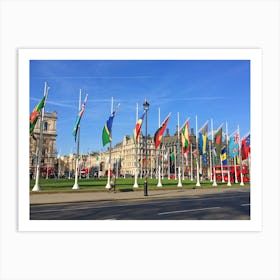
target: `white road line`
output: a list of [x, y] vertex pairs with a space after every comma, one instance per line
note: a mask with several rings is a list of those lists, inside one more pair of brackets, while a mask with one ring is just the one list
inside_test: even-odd
[[159, 215], [166, 215], [176, 213], [190, 212], [201, 211], [207, 210], [218, 209], [222, 207], [210, 207], [208, 208], [192, 209], [185, 210], [181, 210], [168, 212], [163, 212], [157, 214]]
[[71, 208], [52, 209], [43, 210], [39, 210], [31, 211], [31, 213], [39, 213], [56, 212], [73, 211], [80, 210], [98, 209], [102, 208], [119, 207], [123, 207], [128, 206], [130, 205], [116, 205], [114, 206], [103, 206], [87, 207]]
[[250, 206], [250, 204], [241, 204], [241, 206]]
[[[151, 202], [147, 202], [134, 204], [130, 204], [110, 205], [92, 206], [73, 208], [66, 208], [56, 209], [36, 210], [31, 210], [30, 212], [34, 214], [35, 213], [40, 213], [57, 212], [70, 211], [83, 210], [87, 210], [91, 209], [91, 210], [103, 208], [121, 207], [134, 206], [149, 205], [156, 204], [160, 204], [163, 202], [159, 201], [153, 201]], [[185, 202], [199, 201], [210, 200], [214, 200], [227, 199], [244, 197], [244, 195], [236, 195], [232, 196], [213, 197], [201, 198], [187, 198], [175, 200], [178, 202], [187, 201]], [[165, 203], [173, 203], [173, 202], [176, 198], [172, 197], [174, 198], [168, 198], [172, 201], [165, 201]], [[63, 205], [69, 205], [67, 204], [69, 203], [65, 204]]]

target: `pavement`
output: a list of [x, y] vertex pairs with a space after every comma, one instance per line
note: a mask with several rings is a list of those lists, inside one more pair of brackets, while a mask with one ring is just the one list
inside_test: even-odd
[[30, 204], [34, 205], [37, 204], [68, 203], [70, 202], [103, 201], [127, 200], [152, 199], [170, 198], [181, 197], [185, 197], [205, 195], [213, 194], [217, 193], [243, 191], [251, 188], [245, 186], [243, 187], [234, 187], [219, 188], [215, 187], [211, 188], [205, 188], [185, 189], [181, 188], [175, 189], [168, 189], [160, 188], [157, 190], [148, 190], [148, 196], [144, 196], [144, 192], [143, 189], [136, 189], [132, 191], [92, 191], [78, 190], [74, 191], [54, 192], [30, 192]]

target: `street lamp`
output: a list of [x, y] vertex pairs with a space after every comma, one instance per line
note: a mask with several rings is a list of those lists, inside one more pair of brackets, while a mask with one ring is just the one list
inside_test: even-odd
[[148, 112], [150, 104], [148, 103], [146, 99], [145, 98], [145, 102], [144, 102], [143, 106], [145, 113], [146, 123], [145, 140], [145, 158], [146, 156], [145, 165], [145, 172], [146, 172], [145, 176], [144, 187], [144, 196], [148, 196], [148, 187], [147, 176], [148, 178], [147, 169], [147, 155], [148, 157], [147, 150], [147, 126]]

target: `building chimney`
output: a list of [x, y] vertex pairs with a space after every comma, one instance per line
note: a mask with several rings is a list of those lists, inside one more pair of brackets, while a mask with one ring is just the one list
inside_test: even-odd
[[169, 132], [169, 128], [167, 128], [166, 131], [166, 135], [164, 136], [169, 137], [170, 136]]

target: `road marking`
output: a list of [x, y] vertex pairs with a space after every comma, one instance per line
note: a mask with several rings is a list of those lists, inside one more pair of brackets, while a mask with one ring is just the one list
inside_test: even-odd
[[250, 206], [250, 204], [241, 204], [241, 206]]
[[208, 208], [192, 209], [185, 210], [181, 210], [168, 212], [163, 212], [157, 214], [159, 215], [166, 215], [176, 213], [190, 212], [201, 211], [216, 209], [222, 208], [220, 207], [210, 207]]
[[117, 207], [121, 207], [130, 206], [128, 205], [116, 205], [114, 206], [103, 206], [87, 207], [71, 208], [52, 209], [43, 210], [31, 211], [31, 213], [39, 213], [56, 212], [73, 211], [80, 210], [84, 210], [95, 209], [104, 208]]
[[[30, 213], [34, 214], [35, 213], [41, 213], [56, 212], [71, 211], [84, 210], [106, 208], [123, 207], [132, 206], [151, 205], [156, 204], [160, 204], [163, 202], [161, 201], [153, 201], [149, 202], [146, 202], [133, 204], [129, 204], [109, 205], [89, 206], [83, 207], [77, 207], [76, 209], [74, 204], [72, 208], [67, 208], [53, 209], [39, 210], [35, 210], [31, 209]], [[231, 196], [211, 197], [204, 198], [198, 197], [200, 198], [183, 198], [185, 199], [168, 198], [168, 200], [164, 202], [166, 203], [174, 203], [174, 199], [178, 202], [186, 201], [187, 202], [197, 201], [212, 200], [228, 199], [244, 197], [244, 195], [235, 195]], [[71, 203], [72, 202], [64, 204], [65, 205], [71, 205]], [[83, 202], [78, 202], [81, 203]], [[45, 207], [47, 206], [42, 206]]]

